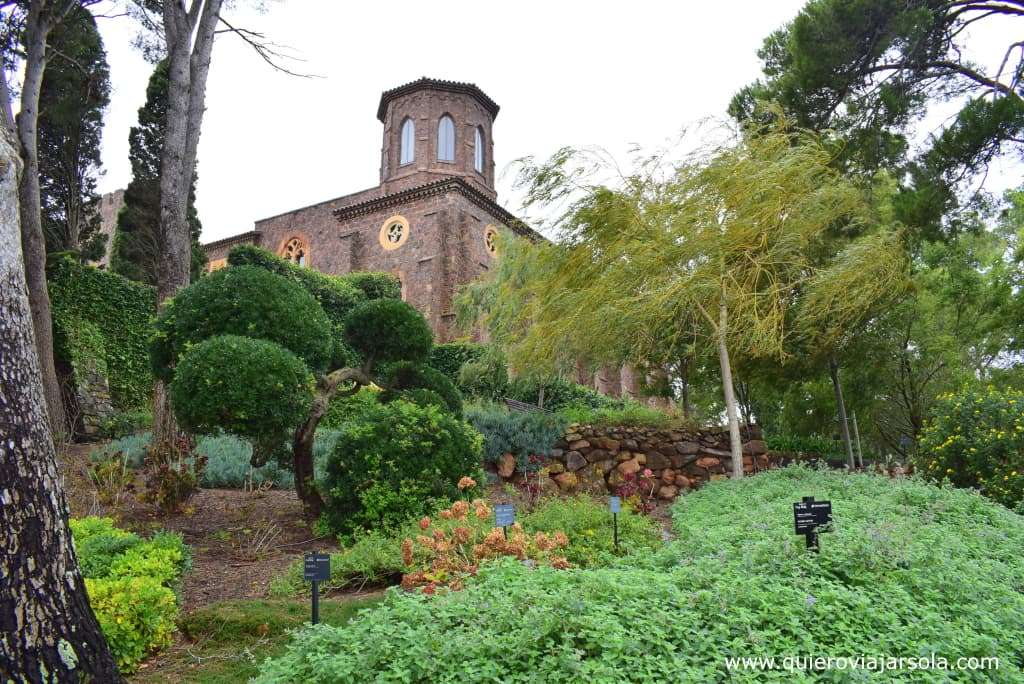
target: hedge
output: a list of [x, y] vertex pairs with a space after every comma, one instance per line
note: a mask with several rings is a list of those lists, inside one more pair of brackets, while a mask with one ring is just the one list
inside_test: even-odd
[[96, 363], [96, 370], [106, 375], [114, 407], [120, 411], [138, 410], [148, 405], [153, 385], [149, 365], [147, 343], [150, 321], [156, 306], [155, 289], [129, 280], [117, 274], [80, 264], [71, 257], [64, 257], [49, 266], [47, 274], [54, 332], [54, 350], [56, 358], [78, 374], [85, 371], [90, 363]]
[[472, 343], [447, 343], [434, 346], [427, 362], [429, 366], [443, 373], [453, 382], [458, 383], [460, 369], [465, 363], [481, 359], [485, 353], [487, 348], [484, 344]]

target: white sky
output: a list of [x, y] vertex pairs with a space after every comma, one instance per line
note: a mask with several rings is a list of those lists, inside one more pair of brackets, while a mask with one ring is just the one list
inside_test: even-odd
[[[199, 154], [198, 208], [206, 242], [253, 229], [254, 220], [378, 185], [382, 126], [375, 117], [380, 92], [423, 76], [475, 83], [502, 107], [494, 129], [498, 176], [510, 161], [531, 154], [542, 160], [561, 146], [601, 146], [623, 159], [631, 143], [654, 149], [675, 138], [683, 126], [710, 116], [720, 118], [735, 91], [761, 74], [756, 52], [765, 36], [795, 15], [805, 0], [744, 0], [725, 4], [636, 0], [630, 3], [519, 0], [515, 2], [343, 2], [336, 0], [289, 0], [272, 3], [264, 15], [238, 10], [225, 14], [235, 23], [262, 32], [276, 42], [290, 46], [306, 61], [295, 68], [323, 77], [303, 80], [275, 72], [235, 36], [221, 35], [215, 45]], [[145, 98], [145, 86], [152, 69], [129, 44], [137, 28], [130, 18], [100, 19], [114, 88], [104, 123], [102, 193], [125, 186], [130, 179], [127, 135]], [[499, 201], [514, 212], [520, 208], [507, 176], [498, 180]], [[1015, 178], [998, 183], [999, 189], [1020, 183], [1019, 167], [1008, 168]], [[992, 45], [1008, 45], [1001, 37]]]

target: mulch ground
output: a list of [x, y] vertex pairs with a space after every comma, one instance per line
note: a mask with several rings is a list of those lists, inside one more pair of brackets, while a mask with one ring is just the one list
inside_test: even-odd
[[215, 601], [266, 596], [270, 581], [305, 552], [319, 550], [337, 550], [337, 544], [333, 536], [318, 537], [303, 520], [301, 505], [293, 491], [273, 490], [250, 492], [239, 490], [204, 489], [190, 499], [181, 514], [159, 515], [152, 505], [138, 501], [131, 491], [116, 506], [100, 504], [88, 476], [88, 454], [96, 445], [73, 445], [61, 459], [72, 516], [97, 515], [113, 517], [119, 525], [146, 536], [162, 529], [181, 533], [186, 543], [192, 547], [193, 567], [184, 577], [183, 608], [186, 612]]

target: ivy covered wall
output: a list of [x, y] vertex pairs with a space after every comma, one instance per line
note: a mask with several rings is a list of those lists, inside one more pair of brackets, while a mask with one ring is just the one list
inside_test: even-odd
[[153, 384], [149, 365], [147, 342], [151, 317], [155, 313], [156, 297], [154, 288], [125, 279], [119, 275], [81, 264], [71, 257], [63, 257], [48, 266], [48, 279], [53, 318], [55, 355], [58, 365], [73, 372], [75, 384], [87, 383], [94, 385], [97, 378], [105, 378], [112, 407], [119, 411], [139, 410], [149, 405]]

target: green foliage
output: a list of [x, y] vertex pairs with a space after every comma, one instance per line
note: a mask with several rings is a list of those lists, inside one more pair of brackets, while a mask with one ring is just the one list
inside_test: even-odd
[[278, 488], [290, 489], [295, 483], [291, 472], [283, 468], [275, 461], [270, 461], [260, 467], [254, 468], [251, 463], [253, 450], [250, 443], [229, 434], [205, 436], [198, 441], [195, 450], [197, 454], [206, 459], [200, 483], [203, 488], [241, 488], [248, 483], [256, 487], [267, 482]]
[[146, 456], [148, 447], [151, 441], [151, 432], [132, 434], [114, 440], [93, 450], [90, 457], [93, 462], [102, 462], [110, 460], [116, 457], [127, 463], [130, 468], [136, 469], [141, 467]]
[[917, 468], [928, 478], [940, 481], [948, 481], [959, 487], [977, 488], [987, 496], [1009, 507], [1024, 511], [1024, 392], [1010, 389], [998, 390], [991, 386], [984, 388], [969, 386], [956, 393], [945, 394], [939, 398], [932, 417], [923, 431], [915, 461]]
[[74, 7], [65, 18], [54, 26], [47, 38], [49, 48], [62, 57], [48, 62], [40, 85], [37, 130], [41, 215], [47, 253], [69, 250], [77, 251], [85, 258], [106, 240], [98, 232], [100, 220], [96, 187], [101, 165], [100, 148], [104, 111], [110, 100], [110, 78], [103, 42], [92, 14], [82, 7]]
[[[331, 579], [320, 583], [320, 591], [325, 594], [348, 589], [397, 584], [403, 571], [401, 552], [401, 536], [385, 534], [377, 529], [355, 534], [354, 541], [337, 553], [331, 553]], [[283, 597], [311, 591], [309, 582], [303, 579], [303, 563], [298, 561], [288, 567], [285, 573], [273, 580], [270, 589], [272, 595]]]
[[275, 448], [279, 446], [306, 415], [311, 407], [314, 382], [305, 364], [294, 354], [273, 342], [234, 335], [223, 335], [207, 339], [192, 347], [178, 363], [170, 389], [170, 393], [176, 416], [185, 429], [202, 434], [212, 434], [221, 429], [252, 440], [257, 447], [257, 466]]
[[427, 361], [428, 365], [444, 374], [451, 382], [458, 382], [460, 370], [464, 364], [477, 361], [486, 355], [487, 346], [477, 343], [460, 342], [458, 343], [447, 343], [434, 346]]
[[790, 453], [813, 455], [819, 455], [826, 458], [831, 457], [846, 460], [845, 447], [841, 441], [818, 435], [801, 436], [797, 435], [779, 435], [775, 436], [768, 436], [765, 441], [769, 450]]
[[521, 469], [526, 467], [529, 456], [534, 455], [544, 456], [550, 454], [556, 442], [563, 436], [567, 423], [561, 416], [540, 412], [511, 412], [501, 405], [475, 405], [466, 409], [466, 419], [483, 437], [483, 451], [485, 460], [489, 463], [494, 463], [505, 453], [513, 453], [517, 458], [518, 465]]
[[534, 404], [538, 404], [541, 388], [544, 392], [544, 409], [555, 411], [571, 406], [595, 408], [612, 408], [621, 406], [621, 402], [582, 385], [559, 378], [541, 378], [529, 376], [516, 378], [509, 383], [507, 389], [507, 398]]
[[54, 351], [58, 362], [66, 363], [78, 374], [85, 373], [91, 367], [106, 374], [114, 407], [121, 411], [136, 411], [148, 406], [153, 385], [146, 348], [150, 319], [156, 307], [155, 293], [152, 288], [133, 283], [115, 274], [77, 263], [74, 259], [63, 257], [50, 264], [47, 273], [54, 332]]
[[367, 300], [382, 299], [388, 299], [401, 300], [401, 285], [398, 279], [391, 274], [379, 272], [355, 272], [338, 277], [363, 292]]
[[419, 365], [409, 362], [398, 362], [388, 366], [384, 372], [383, 383], [389, 388], [380, 397], [381, 401], [388, 402], [398, 398], [404, 398], [415, 403], [433, 403], [433, 398], [422, 391], [428, 391], [441, 399], [441, 406], [456, 416], [461, 417], [463, 410], [461, 394], [453, 382], [443, 373], [428, 365]]
[[417, 362], [425, 360], [432, 346], [432, 332], [422, 315], [411, 305], [400, 300], [382, 299], [367, 302], [356, 307], [350, 314], [345, 323], [345, 336], [350, 345], [364, 358], [371, 357], [378, 363], [401, 361]]
[[635, 401], [621, 400], [619, 406], [593, 408], [589, 406], [571, 405], [562, 408], [557, 412], [566, 422], [605, 426], [625, 426], [666, 427], [673, 423], [673, 418], [665, 412], [644, 406]]
[[[479, 681], [526, 682], [764, 681], [821, 682], [822, 672], [727, 671], [725, 657], [791, 654], [880, 654], [915, 658], [932, 653], [952, 661], [963, 656], [997, 656], [1000, 670], [976, 673], [1012, 682], [1023, 678], [1024, 634], [1019, 628], [1024, 599], [1018, 587], [1023, 570], [1024, 519], [970, 492], [933, 487], [920, 481], [792, 467], [745, 479], [715, 482], [679, 500], [672, 511], [677, 538], [656, 555], [632, 554], [612, 568], [556, 571], [506, 561], [485, 566], [464, 591], [432, 596], [389, 591], [381, 604], [341, 629], [322, 626], [300, 630], [287, 654], [264, 664], [256, 683], [349, 681], [371, 672], [376, 681], [441, 682]], [[808, 553], [802, 538], [792, 534], [792, 502], [809, 493], [832, 502], [836, 523], [833, 532], [822, 535], [822, 553]], [[887, 670], [882, 679], [893, 682], [932, 682], [936, 671]]]
[[[232, 267], [218, 270], [181, 291], [165, 305], [158, 318], [151, 345], [154, 374], [169, 382], [179, 359], [191, 346], [218, 335], [235, 335], [264, 340], [278, 344], [305, 361], [313, 372], [324, 371], [332, 357], [331, 326], [323, 310], [305, 290], [284, 278], [255, 267]], [[234, 364], [229, 361], [223, 372], [234, 371]]]
[[457, 377], [458, 386], [466, 395], [485, 401], [499, 401], [507, 396], [509, 380], [507, 367], [504, 357], [499, 353], [493, 351], [486, 354], [477, 360], [469, 361], [462, 366]]
[[353, 395], [336, 397], [330, 401], [327, 411], [318, 425], [323, 428], [334, 429], [339, 428], [348, 420], [354, 417], [357, 419], [366, 406], [375, 406], [379, 400], [380, 391], [370, 387], [363, 387]]
[[[566, 558], [577, 567], [585, 568], [600, 567], [613, 564], [615, 555], [612, 514], [608, 510], [607, 500], [597, 500], [585, 495], [571, 498], [549, 498], [521, 519], [522, 526], [530, 532], [541, 531], [551, 534], [562, 530], [568, 537], [571, 544], [563, 551]], [[620, 554], [644, 554], [656, 551], [662, 546], [660, 525], [653, 519], [635, 512], [627, 504], [618, 518]]]
[[110, 519], [90, 517], [70, 520], [73, 538], [85, 580], [89, 601], [120, 669], [124, 672], [133, 672], [145, 656], [172, 643], [178, 609], [176, 593], [182, 575], [190, 566], [190, 555], [180, 536], [175, 534], [161, 533], [147, 540], [115, 527]]
[[428, 512], [440, 502], [458, 498], [460, 493], [456, 485], [461, 476], [475, 476], [479, 480], [482, 439], [469, 425], [434, 407], [422, 407], [400, 400], [368, 408], [358, 417], [344, 424], [328, 462], [321, 494], [324, 498], [324, 521], [328, 528], [337, 532], [350, 533], [360, 528], [394, 530], [411, 518]]
[[[155, 67], [147, 85], [145, 105], [138, 110], [138, 124], [129, 131], [129, 159], [132, 170], [132, 178], [125, 190], [123, 206], [117, 217], [117, 225], [111, 250], [111, 270], [129, 279], [153, 285], [157, 283], [157, 270], [162, 254], [159, 232], [161, 195], [160, 188], [160, 172], [166, 127], [169, 78], [167, 61], [163, 60]], [[190, 274], [193, 281], [199, 278], [207, 262], [205, 252], [199, 242], [202, 227], [195, 206], [195, 189], [197, 176], [193, 175], [187, 203], [186, 214], [191, 240]]]
[[99, 429], [99, 436], [108, 439], [118, 439], [152, 428], [153, 413], [148, 409], [134, 411], [119, 412], [101, 421]]

